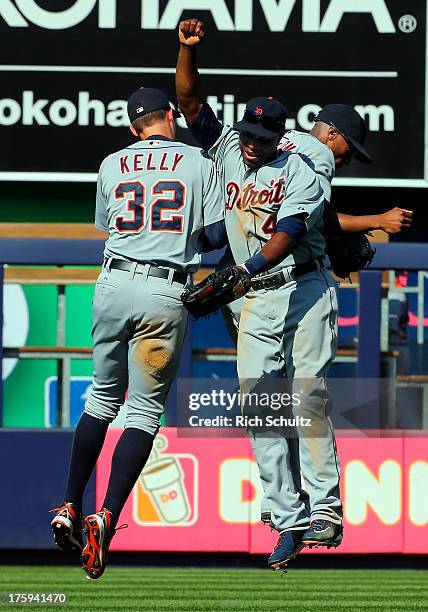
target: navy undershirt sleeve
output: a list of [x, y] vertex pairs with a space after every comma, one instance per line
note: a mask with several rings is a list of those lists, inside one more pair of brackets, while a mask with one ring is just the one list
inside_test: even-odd
[[214, 144], [220, 136], [222, 131], [222, 125], [215, 115], [211, 107], [205, 102], [196, 120], [193, 124], [189, 124], [188, 126], [193, 137], [200, 147], [205, 150], [209, 150]]
[[203, 231], [202, 240], [202, 251], [207, 252], [215, 249], [219, 249], [223, 247], [227, 244], [227, 236], [225, 224], [224, 220], [218, 221], [205, 227]]
[[296, 244], [303, 238], [307, 231], [305, 220], [305, 214], [300, 215], [295, 215], [284, 218], [280, 220], [276, 226], [275, 232], [285, 232], [294, 240]]

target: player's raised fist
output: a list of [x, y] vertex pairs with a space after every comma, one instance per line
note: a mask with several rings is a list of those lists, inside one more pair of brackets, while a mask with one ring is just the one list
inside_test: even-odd
[[395, 207], [389, 211], [381, 215], [380, 214], [381, 220], [380, 229], [389, 234], [397, 233], [405, 230], [410, 229], [412, 223], [413, 211], [405, 209], [399, 207]]
[[179, 27], [179, 40], [180, 44], [187, 46], [193, 46], [200, 43], [204, 36], [204, 23], [196, 19], [189, 19], [180, 22]]

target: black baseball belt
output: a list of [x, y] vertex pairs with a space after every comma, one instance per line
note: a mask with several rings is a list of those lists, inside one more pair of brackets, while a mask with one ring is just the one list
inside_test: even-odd
[[[150, 266], [147, 275], [149, 277], [153, 277], [165, 279], [168, 279], [170, 272], [170, 268], [161, 268], [149, 263], [137, 263], [135, 270], [135, 274], [142, 274], [147, 270], [147, 266]], [[113, 258], [110, 262], [110, 269], [116, 269], [130, 272], [135, 265], [135, 263]], [[173, 281], [185, 285], [187, 282], [188, 275], [182, 272], [174, 271], [172, 278]], [[107, 259], [105, 263], [107, 263]]]
[[264, 289], [265, 290], [276, 289], [284, 285], [294, 278], [295, 279], [308, 273], [318, 269], [317, 261], [322, 267], [322, 261], [321, 260], [312, 260], [296, 266], [290, 269], [290, 277], [287, 279], [283, 271], [281, 271], [252, 279], [252, 288], [256, 290]]

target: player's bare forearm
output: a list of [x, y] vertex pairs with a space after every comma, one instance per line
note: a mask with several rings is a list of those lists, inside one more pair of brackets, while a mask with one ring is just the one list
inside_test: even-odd
[[377, 215], [359, 215], [357, 216], [338, 213], [339, 220], [342, 231], [347, 232], [365, 232], [380, 229], [389, 234], [396, 233], [410, 228], [412, 221], [413, 212], [408, 210], [396, 207], [385, 213]]
[[201, 92], [200, 79], [197, 64], [197, 53], [196, 46], [203, 37], [203, 24], [197, 20], [192, 19], [180, 22], [179, 31], [180, 47], [178, 57], [176, 71], [176, 89], [178, 104], [185, 117], [187, 123], [191, 124], [195, 122], [203, 104], [203, 98]]
[[269, 241], [265, 244], [261, 250], [261, 252], [269, 264], [268, 270], [274, 267], [287, 257], [295, 247], [295, 241], [285, 232], [276, 232]]
[[350, 215], [342, 213], [338, 213], [338, 217], [339, 221], [342, 231], [347, 232], [363, 232], [378, 229], [379, 220], [378, 219], [379, 215]]
[[202, 97], [200, 91], [200, 82], [196, 59], [196, 49], [191, 47], [180, 45], [180, 49], [176, 69], [176, 90], [178, 103], [179, 107], [183, 113], [187, 123], [191, 124], [195, 122], [203, 104]]

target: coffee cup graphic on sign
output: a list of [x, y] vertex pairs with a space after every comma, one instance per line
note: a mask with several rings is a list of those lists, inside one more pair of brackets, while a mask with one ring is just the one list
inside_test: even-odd
[[179, 461], [172, 455], [158, 455], [157, 450], [152, 451], [153, 460], [149, 461], [140, 476], [140, 483], [150, 496], [158, 512], [160, 517], [164, 522], [172, 524], [181, 522], [187, 520], [190, 515], [190, 506], [186, 490], [184, 484], [184, 475]]

